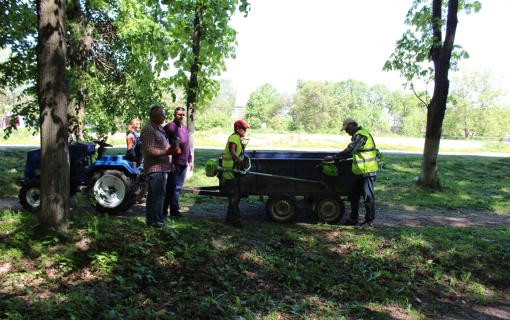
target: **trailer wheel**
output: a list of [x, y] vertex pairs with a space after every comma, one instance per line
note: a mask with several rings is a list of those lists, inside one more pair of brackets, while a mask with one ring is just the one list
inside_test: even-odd
[[35, 212], [39, 211], [40, 207], [40, 180], [36, 179], [32, 179], [23, 184], [20, 190], [19, 199], [20, 203], [24, 209], [31, 212]]
[[316, 220], [327, 223], [332, 224], [339, 222], [342, 218], [345, 212], [345, 206], [343, 202], [337, 195], [333, 194], [324, 194], [316, 197], [312, 207], [313, 213]]
[[266, 204], [266, 212], [271, 220], [282, 223], [288, 222], [294, 219], [297, 214], [298, 210], [297, 204], [297, 200], [294, 195], [287, 193], [278, 193], [270, 196]]
[[92, 206], [94, 206], [99, 213], [119, 214], [125, 211], [134, 204], [135, 198], [135, 188], [132, 182], [122, 172], [114, 170], [107, 170], [103, 171], [98, 171], [93, 174], [88, 186], [89, 199]]

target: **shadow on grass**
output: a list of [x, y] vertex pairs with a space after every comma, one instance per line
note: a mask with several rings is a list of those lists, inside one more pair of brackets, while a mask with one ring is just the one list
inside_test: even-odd
[[[116, 217], [100, 216], [78, 213], [74, 215], [69, 239], [49, 238], [37, 243], [31, 240], [35, 216], [22, 212], [5, 215], [2, 221], [0, 310], [12, 317], [16, 314], [43, 319], [59, 317], [108, 317], [122, 319], [184, 319], [190, 318], [231, 319], [239, 317], [263, 319], [276, 318], [355, 318], [406, 319], [462, 314], [470, 315], [471, 319], [490, 319], [490, 312], [508, 307], [499, 301], [509, 284], [505, 272], [510, 266], [510, 249], [504, 242], [509, 228], [474, 228], [381, 226], [370, 228], [315, 224], [303, 203], [294, 222], [283, 224], [271, 223], [258, 202], [253, 203], [253, 212], [244, 210], [245, 229], [238, 230], [225, 223], [222, 211], [227, 206], [217, 199], [216, 213], [193, 214], [198, 208], [190, 207], [186, 218], [173, 220], [178, 229], [157, 230], [145, 227], [143, 205], [138, 211]], [[5, 229], [6, 224], [12, 224], [12, 230]], [[411, 216], [417, 212], [403, 212]]]

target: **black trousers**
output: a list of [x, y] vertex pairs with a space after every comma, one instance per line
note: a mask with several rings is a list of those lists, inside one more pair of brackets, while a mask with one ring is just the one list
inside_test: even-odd
[[360, 197], [363, 197], [366, 213], [365, 220], [369, 221], [373, 221], [375, 218], [375, 206], [374, 183], [377, 176], [373, 176], [369, 177], [363, 177], [355, 179], [351, 193], [351, 210], [350, 219], [357, 221], [359, 217], [359, 213]]
[[225, 179], [227, 195], [228, 195], [228, 202], [227, 221], [230, 221], [232, 223], [240, 222], [240, 211], [239, 207], [240, 197], [240, 179]]

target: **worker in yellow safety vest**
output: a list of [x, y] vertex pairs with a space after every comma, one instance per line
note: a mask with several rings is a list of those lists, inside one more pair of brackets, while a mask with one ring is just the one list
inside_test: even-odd
[[351, 208], [350, 219], [344, 224], [353, 226], [358, 225], [360, 196], [363, 196], [366, 212], [364, 221], [360, 225], [367, 226], [372, 226], [375, 218], [375, 204], [374, 185], [378, 168], [378, 162], [376, 148], [374, 140], [370, 133], [357, 124], [355, 120], [351, 118], [347, 118], [343, 123], [341, 130], [352, 136], [351, 141], [347, 148], [332, 156], [326, 156], [324, 161], [337, 161], [351, 157], [353, 157], [352, 170], [355, 176], [350, 198]]
[[[242, 168], [246, 167], [243, 155], [244, 147], [243, 140], [245, 140], [246, 131], [249, 127], [247, 123], [243, 120], [237, 120], [234, 124], [234, 132], [230, 135], [226, 144], [222, 158], [222, 166], [227, 169]], [[239, 202], [240, 200], [240, 174], [230, 171], [223, 171], [223, 178], [225, 182], [228, 199], [228, 205], [226, 222], [231, 222], [234, 227], [239, 228], [243, 228], [240, 218]]]

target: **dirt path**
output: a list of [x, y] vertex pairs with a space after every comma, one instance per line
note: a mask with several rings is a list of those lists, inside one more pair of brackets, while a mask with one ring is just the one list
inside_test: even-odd
[[[510, 226], [510, 213], [500, 213], [476, 210], [461, 210], [433, 209], [409, 207], [392, 207], [380, 202], [377, 208], [376, 225], [391, 226], [407, 226], [411, 227], [426, 226], [446, 226], [457, 227], [480, 226]], [[224, 220], [227, 207], [226, 201], [217, 201], [197, 203], [192, 203], [184, 198], [181, 202], [183, 215], [192, 218], [208, 218], [214, 220]], [[243, 199], [240, 206], [243, 213], [243, 221], [246, 223], [270, 221], [266, 213], [264, 204], [259, 201], [250, 201]], [[299, 212], [293, 223], [316, 223], [311, 213], [311, 206], [299, 201]], [[0, 209], [9, 208], [15, 211], [23, 210], [17, 198], [0, 198]], [[118, 217], [125, 218], [140, 216], [145, 216], [145, 204], [137, 204]], [[71, 206], [73, 213], [82, 211], [95, 212], [95, 209], [88, 205], [78, 206]], [[346, 214], [342, 221], [348, 220], [349, 205], [346, 205]]]

